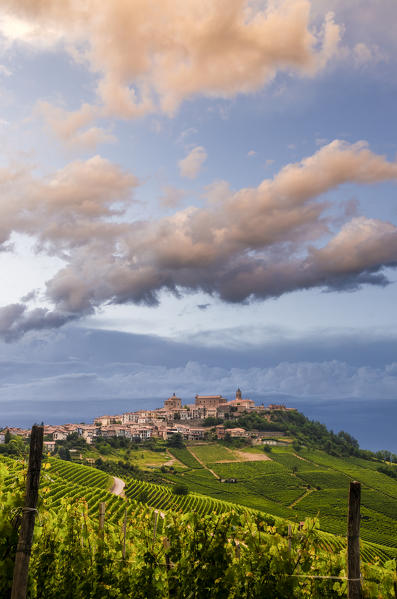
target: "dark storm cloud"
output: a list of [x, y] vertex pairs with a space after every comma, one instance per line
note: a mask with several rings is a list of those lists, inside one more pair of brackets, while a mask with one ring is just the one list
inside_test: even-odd
[[13, 304], [0, 308], [0, 335], [6, 342], [14, 341], [21, 337], [29, 331], [39, 331], [43, 329], [51, 329], [58, 328], [71, 321], [76, 319], [76, 315], [69, 315], [55, 311], [51, 311], [44, 308], [38, 308], [28, 311], [25, 305], [19, 303]]

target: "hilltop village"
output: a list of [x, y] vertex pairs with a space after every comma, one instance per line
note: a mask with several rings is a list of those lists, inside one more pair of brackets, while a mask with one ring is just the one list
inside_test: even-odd
[[[151, 410], [141, 410], [114, 415], [105, 415], [94, 419], [93, 424], [67, 424], [55, 426], [45, 424], [44, 431], [47, 439], [45, 443], [47, 450], [52, 451], [55, 447], [55, 443], [66, 439], [72, 433], [76, 433], [85, 439], [89, 445], [96, 437], [124, 437], [130, 439], [144, 440], [154, 437], [166, 439], [179, 432], [185, 440], [201, 440], [205, 439], [209, 429], [203, 425], [204, 420], [211, 418], [216, 422], [233, 420], [246, 413], [257, 412], [270, 421], [272, 411], [295, 411], [294, 407], [288, 409], [285, 405], [275, 404], [256, 406], [254, 400], [243, 398], [241, 390], [237, 389], [235, 399], [229, 401], [221, 395], [196, 395], [194, 403], [182, 405], [182, 400], [174, 394], [164, 401], [163, 407]], [[228, 428], [221, 424], [215, 424], [216, 438], [221, 439], [226, 436], [243, 438], [247, 437], [256, 438], [267, 437], [273, 433], [249, 431], [239, 427]], [[30, 433], [30, 429], [7, 428], [11, 434], [28, 437]], [[0, 443], [4, 441], [4, 430], [0, 434]]]

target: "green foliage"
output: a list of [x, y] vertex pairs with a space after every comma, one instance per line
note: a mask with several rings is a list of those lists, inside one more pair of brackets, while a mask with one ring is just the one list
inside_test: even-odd
[[244, 428], [248, 430], [271, 431], [279, 431], [281, 432], [286, 430], [287, 428], [286, 424], [282, 422], [274, 421], [269, 422], [267, 419], [260, 414], [255, 412], [251, 413], [246, 413], [232, 420], [224, 421], [225, 428], [229, 428], [240, 427]]
[[24, 457], [28, 452], [28, 446], [24, 440], [19, 436], [11, 435], [8, 428], [5, 433], [5, 440], [4, 444], [0, 444], [0, 454], [18, 457]]
[[[320, 531], [316, 520], [307, 521], [303, 530], [292, 524], [291, 550], [288, 549], [287, 522], [225, 501], [193, 493], [183, 496], [174, 495], [170, 486], [152, 484], [145, 481], [131, 480], [126, 487], [127, 501], [108, 493], [109, 477], [106, 473], [81, 465], [50, 458], [43, 466], [39, 512], [32, 554], [29, 599], [52, 599], [66, 597], [73, 599], [122, 598], [215, 598], [237, 599], [260, 598], [346, 597], [345, 543], [343, 539]], [[3, 456], [0, 460], [0, 597], [8, 599], [21, 506], [25, 466], [23, 462]], [[394, 597], [393, 584], [396, 580], [395, 561], [388, 558], [386, 549], [374, 544], [362, 542], [362, 555], [369, 563], [363, 563], [364, 598], [379, 597], [386, 599]], [[285, 464], [273, 462], [218, 464], [219, 467], [237, 467], [248, 488], [270, 492], [288, 492], [286, 484], [300, 485], [299, 479], [290, 473], [286, 451], [280, 451]], [[334, 514], [345, 527], [346, 497], [338, 488], [332, 492], [314, 492], [304, 497], [298, 505], [307, 503], [306, 512], [321, 513], [321, 523]], [[368, 531], [379, 531], [379, 515], [366, 506], [376, 501], [377, 492], [364, 487], [362, 517]], [[193, 469], [186, 474], [209, 480], [220, 493], [228, 493], [227, 488], [241, 488], [241, 484], [227, 485], [215, 480], [206, 469]], [[99, 501], [106, 501], [106, 519], [104, 537], [98, 535], [97, 513]], [[317, 452], [325, 461], [351, 469], [364, 469], [351, 458], [349, 462]], [[391, 514], [384, 517], [385, 535], [389, 527], [390, 546], [393, 542], [392, 519], [394, 504], [391, 497], [383, 508]], [[302, 465], [299, 475], [324, 474], [327, 470], [307, 461], [299, 460]], [[124, 518], [127, 513], [126, 556], [122, 555]], [[304, 577], [311, 576], [341, 576], [342, 581]], [[393, 481], [372, 469], [372, 477], [381, 477], [395, 485]], [[258, 466], [263, 475], [253, 476]]]
[[220, 444], [230, 448], [233, 449], [238, 449], [246, 447], [251, 445], [252, 444], [252, 440], [248, 438], [244, 438], [232, 437], [230, 433], [228, 431], [225, 435], [223, 440], [219, 442]]
[[379, 460], [387, 461], [390, 462], [397, 463], [397, 455], [387, 450], [380, 450], [375, 453], [375, 457]]
[[377, 469], [377, 471], [387, 475], [388, 476], [392, 478], [397, 479], [397, 468], [384, 465], [385, 466], [379, 466]]
[[62, 440], [56, 441], [56, 450], [59, 454], [62, 459], [71, 459], [70, 458], [61, 457], [65, 455], [65, 449], [70, 457], [70, 449], [81, 451], [83, 451], [87, 446], [86, 440], [83, 437], [79, 436], [77, 432], [73, 432], [67, 436], [66, 440]]
[[[103, 534], [99, 533], [96, 519], [90, 518], [85, 501], [72, 502], [65, 500], [57, 513], [42, 512], [33, 547], [30, 566], [29, 599], [149, 599], [263, 599], [341, 598], [346, 596], [346, 572], [345, 553], [343, 549], [330, 551], [325, 547], [315, 521], [307, 521], [301, 531], [294, 525], [289, 543], [286, 528], [258, 515], [236, 514], [229, 513], [201, 517], [194, 513], [181, 515], [171, 512], [164, 514], [142, 507], [127, 518], [125, 541], [123, 530], [106, 521]], [[363, 582], [363, 599], [378, 597], [390, 599], [394, 596], [393, 585], [396, 580], [395, 561], [391, 560], [382, 568], [377, 564], [362, 564]], [[0, 569], [0, 580], [4, 590], [2, 597], [8, 599], [12, 572]], [[340, 580], [326, 579], [327, 576], [340, 577]]]
[[173, 486], [172, 491], [175, 495], [181, 496], [185, 496], [189, 494], [189, 490], [187, 486], [182, 484], [177, 484]]
[[206, 444], [194, 446], [193, 450], [195, 455], [206, 464], [209, 464], [223, 460], [232, 460], [237, 459], [232, 452], [228, 449], [217, 443], [210, 443]]
[[[246, 413], [224, 423], [226, 428], [242, 427], [248, 430], [269, 431], [279, 431], [291, 435], [295, 438], [293, 446], [295, 451], [300, 451], [302, 446], [320, 448], [332, 455], [341, 456], [360, 456], [366, 459], [375, 456], [370, 452], [360, 450], [358, 442], [349, 434], [342, 430], [337, 434], [327, 429], [325, 425], [315, 421], [311, 421], [298, 411], [288, 411], [280, 410], [271, 412], [271, 421], [269, 422], [265, 416], [258, 413]], [[388, 458], [394, 459], [390, 452], [384, 452]]]
[[[126, 501], [109, 493], [111, 478], [106, 472], [50, 457], [42, 473], [40, 514], [35, 534], [42, 539], [38, 564], [56, 578], [55, 590], [65, 592], [66, 582], [61, 583], [63, 570], [72, 558], [65, 547], [62, 568], [50, 561], [65, 541], [84, 566], [70, 563], [68, 583], [74, 585], [72, 599], [83, 597], [168, 597], [170, 589], [182, 598], [182, 591], [193, 597], [229, 597], [234, 599], [251, 596], [282, 597], [287, 593], [292, 597], [344, 597], [345, 582], [337, 580], [331, 588], [329, 581], [311, 579], [292, 588], [281, 586], [281, 574], [289, 564], [280, 555], [285, 547], [286, 521], [302, 521], [308, 516], [319, 519], [322, 531], [315, 529], [309, 533], [316, 548], [311, 547], [310, 573], [320, 571], [325, 575], [343, 570], [343, 558], [339, 553], [345, 551], [348, 482], [353, 479], [362, 481], [362, 514], [361, 529], [363, 558], [373, 564], [361, 567], [367, 578], [364, 597], [392, 597], [393, 570], [377, 567], [397, 555], [397, 481], [378, 468], [394, 468], [375, 460], [364, 460], [358, 456], [336, 457], [314, 448], [301, 448], [298, 457], [292, 447], [274, 447], [269, 461], [214, 463], [234, 456], [223, 446], [212, 443], [207, 445], [195, 445], [193, 451], [223, 479], [237, 478], [236, 484], [222, 483], [200, 464], [186, 448], [169, 450], [188, 467], [175, 473], [162, 472], [157, 475], [169, 483], [157, 484], [138, 479], [139, 473], [127, 474]], [[12, 568], [23, 486], [24, 462], [4, 455], [0, 457], [0, 581], [0, 597], [7, 597], [7, 586]], [[127, 565], [121, 574], [120, 537], [125, 512], [129, 521], [138, 527], [141, 516], [149, 529], [138, 540], [135, 532], [127, 532]], [[182, 561], [197, 558], [203, 537], [211, 541], [215, 533], [214, 545], [221, 553], [209, 564], [205, 561], [194, 564]], [[96, 538], [98, 503], [106, 501], [106, 547], [99, 551], [101, 542]], [[82, 528], [68, 527], [59, 519], [69, 503], [71, 518], [76, 505], [85, 518], [76, 517]], [[51, 584], [47, 589], [43, 574], [37, 569], [37, 595], [32, 594], [28, 599], [53, 598]], [[172, 520], [186, 527], [178, 541], [164, 532]], [[213, 528], [216, 520], [220, 529], [230, 517], [226, 546]], [[189, 495], [174, 495], [171, 485], [181, 484], [189, 489]], [[196, 595], [192, 589], [194, 576], [201, 576]], [[230, 595], [224, 595], [223, 576], [230, 584]], [[263, 558], [251, 550], [259, 542]], [[113, 563], [113, 569], [102, 561], [101, 555]], [[141, 539], [146, 539], [145, 551], [141, 554]], [[215, 569], [225, 569], [215, 580]], [[330, 562], [330, 553], [342, 562]], [[166, 516], [164, 521], [153, 509]], [[173, 555], [180, 555], [180, 561], [174, 561]], [[300, 575], [302, 567], [303, 560], [297, 568]], [[180, 547], [182, 540], [189, 548]], [[157, 546], [158, 537], [164, 545]], [[228, 552], [235, 556], [231, 562]], [[301, 546], [305, 537], [299, 537]]]
[[172, 448], [181, 449], [185, 447], [184, 440], [183, 442], [183, 437], [180, 433], [176, 433], [176, 434], [171, 435], [167, 442], [167, 446]]
[[206, 427], [213, 427], [220, 424], [223, 424], [223, 420], [219, 418], [213, 417], [208, 417], [203, 420], [203, 426]]
[[190, 468], [197, 468], [201, 469], [202, 466], [185, 447], [183, 448], [170, 447], [169, 452], [176, 458], [185, 465]]
[[[7, 597], [10, 592], [15, 555], [18, 537], [18, 532], [21, 520], [21, 508], [23, 499], [24, 487], [24, 476], [25, 472], [23, 462], [11, 460], [4, 463], [0, 462], [0, 597]], [[12, 464], [12, 476], [10, 477], [10, 471], [6, 464]]]
[[71, 460], [71, 456], [69, 448], [60, 446], [58, 452], [59, 458], [63, 460], [69, 461]]
[[305, 445], [306, 447], [322, 449], [331, 455], [340, 456], [360, 456], [368, 459], [370, 452], [361, 451], [357, 440], [345, 431], [340, 431], [337, 435], [332, 431], [328, 431], [327, 427], [319, 422], [309, 420], [301, 413], [297, 411], [280, 411], [272, 415], [272, 420], [275, 419], [278, 424], [283, 427], [287, 433], [294, 436], [295, 440], [293, 446], [295, 451], [300, 451], [300, 446]]

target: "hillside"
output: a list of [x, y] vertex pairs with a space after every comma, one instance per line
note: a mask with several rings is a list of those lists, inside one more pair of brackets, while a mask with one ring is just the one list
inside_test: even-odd
[[[67, 459], [46, 455], [43, 463], [40, 494], [40, 525], [37, 529], [33, 563], [38, 569], [44, 554], [39, 538], [45, 538], [47, 522], [51, 528], [69, 529], [65, 510], [75, 513], [76, 522], [82, 516], [91, 537], [88, 547], [95, 553], [86, 558], [93, 564], [100, 559], [97, 521], [100, 502], [105, 502], [109, 559], [116, 559], [115, 589], [120, 586], [119, 557], [115, 557], [120, 549], [120, 532], [131, 527], [131, 568], [135, 567], [138, 554], [145, 549], [134, 528], [147, 526], [148, 542], [179, 518], [180, 538], [184, 538], [184, 522], [189, 521], [199, 535], [208, 525], [216, 531], [219, 522], [226, 523], [227, 535], [238, 534], [244, 538], [258, 527], [264, 544], [276, 542], [266, 535], [276, 534], [280, 548], [288, 546], [288, 529], [299, 556], [303, 546], [314, 561], [310, 567], [323, 575], [338, 571], [343, 580], [345, 564], [347, 501], [349, 482], [358, 479], [362, 485], [361, 556], [364, 563], [387, 568], [372, 571], [364, 585], [384, 585], [382, 597], [393, 597], [395, 561], [397, 557], [397, 467], [390, 461], [396, 457], [384, 452], [374, 454], [360, 449], [357, 442], [347, 433], [334, 434], [318, 423], [310, 422], [301, 413], [277, 413], [270, 422], [251, 414], [228, 422], [229, 429], [264, 430], [261, 440], [248, 437], [216, 439], [216, 423], [208, 421], [208, 441], [184, 441], [179, 434], [167, 440], [150, 439], [140, 444], [121, 438], [99, 438], [91, 446], [75, 433], [57, 445], [57, 454]], [[0, 529], [3, 525], [3, 547], [13, 547], [14, 515], [21, 500], [26, 462], [24, 456], [26, 447], [19, 438], [9, 440], [0, 455]], [[289, 597], [305, 596], [309, 584], [300, 580]], [[115, 476], [125, 480], [125, 488], [121, 497], [112, 493]], [[62, 543], [70, 543], [69, 532], [61, 533], [60, 557], [64, 551]], [[287, 556], [283, 560], [281, 579], [286, 576], [285, 571], [292, 567]], [[344, 597], [344, 583], [338, 582], [338, 592], [329, 596]], [[313, 583], [309, 595], [320, 596], [320, 588]], [[11, 565], [8, 548], [5, 553], [4, 571]], [[226, 536], [223, 551], [231, 552]], [[89, 537], [82, 536], [79, 542], [82, 548]], [[234, 584], [238, 586], [237, 575], [233, 569]], [[189, 548], [180, 546], [178, 556]], [[58, 572], [57, 581], [62, 580], [63, 573]], [[160, 584], [171, 584], [169, 577]], [[224, 576], [218, 569], [217, 580]], [[184, 577], [179, 584], [188, 584]], [[51, 544], [59, 542], [52, 536]], [[248, 543], [246, 551], [254, 550]], [[367, 598], [375, 596], [368, 591]]]
[[[51, 502], [55, 508], [63, 494], [73, 497], [86, 496], [89, 509], [97, 507], [99, 501], [107, 499], [111, 513], [116, 519], [124, 508], [115, 506], [121, 499], [110, 495], [105, 489], [111, 487], [111, 475], [122, 477], [126, 482], [126, 496], [161, 510], [173, 509], [204, 514], [243, 509], [258, 510], [272, 516], [298, 522], [308, 517], [318, 517], [321, 530], [342, 536], [346, 534], [347, 495], [350, 480], [359, 480], [362, 484], [362, 511], [361, 534], [363, 540], [388, 548], [393, 556], [397, 546], [397, 466], [384, 461], [396, 457], [384, 451], [376, 454], [360, 449], [357, 442], [346, 432], [335, 434], [319, 423], [308, 420], [304, 415], [294, 411], [272, 413], [271, 421], [254, 413], [243, 415], [225, 424], [230, 429], [244, 427], [246, 431], [257, 430], [265, 431], [263, 440], [253, 446], [251, 439], [232, 438], [217, 440], [215, 432], [217, 423], [210, 419], [206, 422], [209, 440], [205, 442], [185, 442], [177, 436], [167, 442], [153, 438], [139, 444], [120, 438], [100, 438], [88, 446], [83, 439], [74, 434], [67, 440], [57, 443], [58, 454], [97, 466], [90, 487], [102, 488], [101, 494], [81, 488], [85, 475], [68, 474], [72, 466], [71, 462], [48, 458], [52, 466], [50, 479], [42, 482], [43, 488], [51, 488]], [[186, 496], [177, 497], [171, 492], [175, 484], [184, 485], [190, 493]], [[270, 435], [266, 441], [266, 430]]]
[[[164, 599], [172, 596], [180, 598], [227, 597], [253, 599], [265, 596], [279, 599], [311, 597], [344, 597], [346, 592], [345, 542], [343, 538], [322, 532], [311, 518], [303, 526], [289, 525], [284, 519], [196, 493], [180, 497], [172, 493], [169, 487], [134, 479], [127, 483], [127, 500], [110, 494], [111, 477], [90, 467], [52, 458], [44, 461], [38, 519], [32, 553], [30, 599], [73, 599], [126, 597]], [[16, 538], [15, 517], [23, 487], [24, 465], [21, 461], [0, 456], [0, 528], [3, 551], [0, 555], [0, 593], [8, 598]], [[364, 541], [361, 545], [364, 597], [393, 598], [395, 560], [389, 560], [396, 552], [392, 549]], [[194, 446], [193, 452], [212, 458], [220, 453], [230, 457], [224, 447], [213, 445]], [[105, 529], [102, 534], [98, 528], [98, 501], [106, 501]], [[179, 458], [191, 462], [189, 449], [175, 450]], [[244, 465], [248, 463], [222, 461], [223, 465]], [[327, 580], [328, 574], [337, 577], [340, 581]], [[234, 458], [242, 458], [240, 451], [236, 451]]]
[[[397, 466], [384, 461], [396, 457], [382, 450], [376, 454], [360, 449], [357, 441], [345, 432], [335, 434], [319, 423], [310, 421], [298, 412], [280, 412], [273, 414], [270, 422], [256, 414], [246, 414], [224, 425], [230, 427], [269, 431], [269, 439], [264, 438], [262, 444], [252, 445], [250, 439], [233, 439], [217, 440], [215, 434], [216, 421], [208, 419], [208, 442], [184, 442], [179, 438], [167, 442], [151, 439], [137, 446], [122, 439], [101, 440], [83, 450], [83, 459], [89, 459], [107, 472], [129, 479], [126, 490], [128, 496], [155, 507], [177, 506], [171, 491], [171, 485], [184, 484], [190, 492], [188, 498], [178, 498], [178, 509], [191, 509], [200, 513], [219, 512], [231, 504], [259, 511], [297, 523], [307, 517], [319, 517], [321, 530], [343, 536], [346, 532], [347, 496], [350, 480], [359, 480], [362, 484], [362, 539], [395, 550], [397, 546]], [[203, 497], [216, 499], [218, 504], [211, 506]]]
[[[397, 549], [397, 481], [378, 471], [379, 463], [352, 457], [334, 457], [321, 450], [301, 448], [298, 453], [292, 446], [272, 448], [271, 454], [264, 455], [262, 448], [248, 448], [244, 451], [229, 449], [216, 443], [190, 446], [184, 449], [170, 449], [171, 453], [186, 467], [179, 467], [174, 474], [165, 475], [169, 481], [182, 481], [190, 490], [298, 522], [306, 517], [319, 516], [321, 530], [344, 536], [346, 532], [347, 500], [349, 481], [358, 479], [362, 484], [362, 539]], [[257, 461], [252, 459], [263, 457], [268, 459]]]

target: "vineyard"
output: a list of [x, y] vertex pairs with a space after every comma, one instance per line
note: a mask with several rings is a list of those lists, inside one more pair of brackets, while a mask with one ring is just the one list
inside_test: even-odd
[[[397, 547], [397, 481], [377, 471], [379, 463], [352, 457], [338, 458], [319, 450], [301, 450], [298, 455], [289, 447], [273, 448], [268, 461], [241, 461], [241, 452], [238, 457], [233, 452], [218, 444], [194, 446], [194, 452], [207, 467], [223, 480], [232, 480], [237, 482], [220, 482], [185, 449], [170, 451], [187, 467], [176, 474], [166, 477], [171, 481], [181, 480], [191, 491], [249, 508], [266, 512], [278, 517], [298, 522], [308, 517], [319, 517], [322, 530], [339, 535], [345, 535], [346, 509], [346, 496], [351, 479], [362, 482], [362, 510], [361, 535], [364, 540], [387, 547], [390, 555], [394, 555]], [[226, 462], [225, 451], [229, 456]]]
[[[110, 493], [113, 480], [109, 474], [89, 467], [49, 457], [42, 478], [42, 499], [47, 509], [56, 511], [64, 497], [71, 499], [85, 498], [89, 513], [96, 513], [100, 502], [105, 501], [107, 505], [107, 519], [116, 523], [137, 502], [162, 511], [194, 512], [199, 515], [218, 514], [231, 511], [240, 513], [252, 510], [270, 514], [277, 519], [299, 522], [307, 517], [319, 517], [322, 531], [343, 536], [345, 532], [347, 491], [350, 480], [360, 480], [362, 484], [362, 510], [361, 535], [363, 540], [377, 545], [378, 551], [383, 557], [397, 555], [397, 482], [376, 470], [376, 464], [355, 458], [337, 458], [316, 450], [308, 452], [303, 449], [297, 457], [290, 448], [277, 448], [272, 451], [271, 460], [250, 462], [231, 461], [238, 458], [232, 451], [218, 444], [196, 445], [193, 450], [203, 463], [198, 462], [188, 449], [170, 449], [171, 453], [181, 465], [174, 473], [164, 473], [162, 485], [132, 478], [126, 479], [125, 493], [127, 501]], [[174, 495], [172, 485], [180, 481], [191, 491], [185, 496]], [[17, 462], [2, 455], [1, 461], [17, 470], [22, 468]], [[232, 483], [222, 482], [201, 464], [207, 465], [220, 479], [237, 481]], [[12, 475], [3, 482], [5, 488], [12, 483]]]
[[[127, 482], [125, 489], [126, 499], [113, 495], [109, 490], [112, 484], [112, 477], [105, 473], [90, 467], [49, 457], [44, 464], [41, 483], [41, 499], [43, 507], [55, 515], [64, 500], [84, 500], [89, 515], [96, 515], [101, 502], [106, 502], [106, 518], [109, 523], [120, 523], [126, 515], [131, 516], [142, 504], [162, 512], [170, 511], [182, 513], [193, 513], [203, 516], [232, 512], [238, 514], [253, 514], [258, 511], [256, 507], [247, 506], [251, 496], [253, 505], [258, 504], [258, 496], [264, 484], [260, 476], [255, 477], [255, 468], [266, 472], [267, 481], [265, 486], [269, 496], [283, 498], [286, 504], [291, 497], [295, 495], [295, 486], [290, 489], [285, 487], [285, 478], [280, 473], [281, 466], [275, 461], [253, 463], [219, 464], [219, 473], [224, 467], [234, 466], [233, 474], [240, 474], [244, 470], [244, 485], [239, 483], [232, 485], [221, 484], [208, 473], [199, 463], [195, 462], [194, 476], [195, 484], [199, 485], [198, 480], [207, 481], [209, 477], [218, 493], [218, 498], [192, 491], [186, 497], [173, 494], [171, 485], [161, 485], [131, 478]], [[299, 513], [314, 517], [320, 512], [320, 522], [322, 530], [318, 533], [324, 541], [324, 547], [340, 550], [345, 546], [346, 489], [342, 493], [336, 489], [308, 495], [301, 500], [300, 504], [304, 504], [304, 510], [300, 509]], [[364, 504], [362, 510], [363, 520], [370, 537], [362, 546], [363, 559], [372, 560], [377, 556], [382, 563], [397, 555], [395, 548], [396, 538], [388, 531], [389, 519], [377, 523], [375, 527], [371, 527], [372, 522], [366, 521], [368, 509]], [[2, 485], [5, 492], [10, 490], [15, 481], [15, 475], [23, 476], [24, 466], [16, 460], [1, 455], [0, 461], [8, 470]], [[281, 518], [277, 513], [264, 510], [269, 521], [284, 526], [286, 519], [291, 522], [295, 513], [285, 507]], [[228, 497], [228, 492], [218, 491], [229, 486], [241, 493], [246, 489], [250, 490], [251, 495], [246, 492], [244, 504], [237, 504], [231, 496], [230, 501], [219, 497], [221, 495]], [[185, 449], [172, 451], [178, 453], [178, 458], [192, 464], [193, 456]], [[385, 527], [383, 537], [390, 542], [379, 543], [377, 531], [383, 523]], [[189, 473], [184, 471], [183, 481], [193, 479], [187, 478]], [[394, 508], [390, 501], [390, 511]], [[327, 530], [336, 534], [327, 534]], [[281, 460], [286, 461], [284, 455]], [[372, 496], [374, 503], [376, 498]]]
[[[168, 485], [157, 485], [143, 481], [130, 480], [126, 488], [127, 500], [109, 494], [110, 481], [108, 475], [86, 466], [50, 459], [43, 464], [40, 504], [30, 567], [29, 599], [112, 599], [118, 597], [141, 599], [193, 598], [236, 599], [327, 597], [346, 597], [346, 579], [345, 544], [343, 538], [319, 531], [314, 520], [307, 520], [304, 526], [292, 525], [258, 512], [192, 493], [184, 497], [174, 496]], [[2, 457], [0, 463], [0, 533], [0, 596], [7, 598], [10, 590], [11, 568], [15, 547], [15, 515], [21, 497], [25, 463]], [[362, 554], [367, 563], [362, 564], [364, 598], [378, 597], [385, 599], [394, 598], [395, 564], [381, 548], [364, 542]], [[98, 524], [98, 504], [101, 500], [106, 502], [106, 516], [103, 531]], [[146, 504], [157, 504], [157, 509]]]
[[[95, 563], [101, 550], [108, 560], [117, 560], [116, 566], [124, 572], [117, 574], [117, 588], [122, 584], [118, 575], [132, 583], [125, 570], [126, 564], [134, 563], [142, 538], [148, 535], [156, 546], [156, 534], [163, 538], [167, 526], [183, 528], [186, 517], [203, 534], [201, 528], [216, 526], [217, 519], [225, 525], [230, 536], [235, 527], [243, 532], [237, 544], [229, 546], [229, 540], [222, 546], [234, 568], [237, 554], [241, 565], [241, 546], [245, 547], [247, 532], [259, 529], [272, 557], [276, 543], [278, 556], [289, 546], [299, 543], [315, 544], [317, 550], [307, 549], [317, 565], [332, 571], [336, 568], [342, 581], [336, 583], [339, 592], [325, 596], [343, 596], [345, 570], [347, 490], [351, 478], [362, 479], [361, 556], [379, 582], [394, 578], [387, 568], [393, 568], [397, 557], [396, 527], [397, 483], [376, 470], [376, 465], [356, 458], [339, 459], [317, 451], [294, 453], [288, 448], [273, 449], [270, 460], [241, 462], [242, 452], [233, 452], [221, 445], [195, 445], [190, 452], [187, 448], [169, 450], [179, 462], [174, 471], [162, 473], [164, 484], [159, 484], [130, 477], [126, 480], [125, 497], [112, 494], [113, 477], [95, 468], [51, 457], [45, 458], [41, 473], [39, 524], [36, 534], [36, 552], [43, 546], [43, 540], [54, 548], [58, 542], [62, 554], [62, 545], [71, 533], [67, 512], [82, 524], [78, 531], [80, 547], [90, 546], [90, 563]], [[15, 507], [21, 500], [26, 465], [22, 460], [0, 455], [1, 508], [0, 519], [6, 517], [9, 509], [10, 522], [15, 516]], [[156, 549], [166, 562], [156, 574], [160, 587], [152, 587], [153, 597], [166, 597], [174, 576], [174, 548], [167, 554], [169, 535], [167, 531], [165, 547]], [[94, 536], [99, 506], [104, 503], [106, 507], [106, 550]], [[290, 588], [291, 597], [300, 597], [308, 583], [289, 586], [279, 571], [281, 588]], [[190, 489], [188, 495], [176, 495], [172, 486], [180, 481]], [[31, 590], [31, 598], [51, 598], [51, 594], [41, 595], [37, 588]], [[123, 543], [128, 547], [129, 559], [117, 555]], [[40, 552], [32, 556], [37, 569], [44, 558]], [[283, 554], [284, 576], [290, 567], [289, 556]], [[53, 526], [63, 531], [58, 538], [51, 537]], [[311, 518], [302, 531], [297, 524], [307, 517]], [[135, 595], [104, 594], [103, 597], [140, 596], [137, 590]], [[145, 584], [155, 584], [147, 572]], [[384, 582], [385, 586], [383, 597], [388, 597], [388, 584]], [[181, 560], [184, 549], [179, 545], [178, 554]], [[381, 563], [387, 567], [374, 573]], [[149, 529], [144, 531], [141, 524], [145, 522]], [[121, 568], [119, 561], [123, 559], [127, 560]], [[142, 532], [137, 540], [137, 528]], [[291, 534], [287, 540], [289, 526]]]

